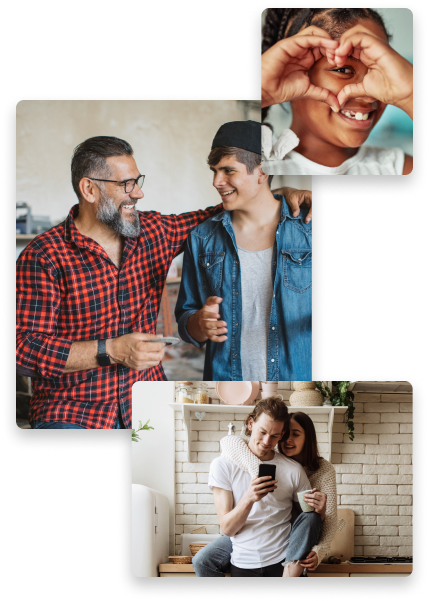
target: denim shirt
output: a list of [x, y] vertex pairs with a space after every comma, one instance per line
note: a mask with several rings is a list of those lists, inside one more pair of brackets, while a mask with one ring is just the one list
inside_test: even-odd
[[[204, 380], [215, 381], [242, 380], [241, 347], [242, 300], [240, 264], [235, 236], [230, 211], [224, 211], [196, 227], [188, 236], [185, 249], [181, 284], [175, 313], [181, 338], [201, 349], [206, 344]], [[312, 354], [311, 329], [312, 295], [311, 291], [312, 273], [312, 250], [311, 241], [312, 223], [304, 224], [306, 213], [293, 218], [284, 197], [276, 196], [282, 204], [273, 252], [272, 264], [273, 294], [268, 335], [267, 368], [267, 379], [272, 381], [311, 380], [312, 376], [311, 358]], [[223, 299], [219, 312], [222, 318], [227, 324], [228, 338], [225, 342], [217, 343], [209, 340], [205, 343], [199, 343], [190, 336], [186, 327], [189, 317], [202, 307], [209, 296], [218, 296]]]

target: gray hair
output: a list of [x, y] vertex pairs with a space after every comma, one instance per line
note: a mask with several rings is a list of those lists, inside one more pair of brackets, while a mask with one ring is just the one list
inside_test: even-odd
[[133, 156], [133, 149], [129, 143], [119, 138], [108, 136], [100, 136], [90, 138], [78, 145], [74, 150], [71, 162], [71, 179], [73, 188], [80, 201], [81, 197], [79, 186], [80, 180], [84, 177], [93, 177], [97, 176], [106, 179], [112, 174], [105, 159], [114, 156]]

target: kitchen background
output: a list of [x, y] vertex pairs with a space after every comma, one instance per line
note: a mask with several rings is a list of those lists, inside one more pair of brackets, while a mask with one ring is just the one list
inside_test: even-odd
[[[344, 415], [336, 414], [333, 423], [331, 459], [337, 473], [338, 507], [353, 509], [355, 517], [354, 555], [412, 556], [412, 390], [410, 384], [397, 382], [358, 382], [354, 384], [355, 438], [351, 443], [344, 424]], [[141, 419], [145, 421], [150, 418], [155, 431], [142, 433], [142, 442], [133, 445], [133, 483], [145, 484], [169, 495], [170, 505], [170, 523], [174, 537], [170, 535], [170, 554], [179, 554], [181, 534], [190, 532], [203, 525], [210, 534], [220, 533], [218, 520], [213, 503], [213, 496], [207, 486], [210, 462], [220, 454], [219, 440], [228, 434], [228, 424], [233, 423], [236, 427], [236, 434], [240, 433], [245, 415], [231, 412], [226, 405], [220, 405], [219, 412], [210, 412], [200, 421], [191, 413], [191, 442], [187, 443], [187, 434], [180, 407], [173, 417], [173, 408], [165, 406], [174, 402], [174, 388], [171, 383], [165, 383], [169, 388], [157, 393], [156, 404], [152, 395], [144, 395], [143, 387], [133, 400], [133, 427]], [[310, 414], [316, 429], [320, 454], [329, 458], [328, 414]], [[163, 484], [160, 479], [159, 470], [147, 464], [147, 453], [150, 447], [153, 451], [157, 428], [162, 426], [164, 443], [162, 453]], [[279, 382], [278, 392], [287, 402], [293, 391], [290, 382]], [[219, 403], [213, 382], [207, 382], [213, 404]], [[174, 467], [172, 454], [173, 448], [168, 439], [173, 431], [174, 420]], [[204, 406], [199, 405], [197, 411], [204, 411]]]

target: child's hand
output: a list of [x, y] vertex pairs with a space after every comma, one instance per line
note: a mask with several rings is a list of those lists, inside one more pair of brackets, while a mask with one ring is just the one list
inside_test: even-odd
[[361, 83], [346, 85], [338, 95], [338, 101], [341, 108], [349, 98], [363, 96], [372, 97], [386, 104], [390, 104], [402, 109], [412, 118], [413, 112], [413, 68], [411, 64], [394, 50], [383, 40], [377, 37], [363, 26], [357, 25], [341, 35], [339, 47], [334, 52], [336, 65], [341, 68], [346, 64], [348, 55], [360, 60], [369, 69]]
[[294, 36], [279, 41], [262, 55], [262, 91], [261, 95], [263, 107], [269, 106], [300, 98], [311, 98], [328, 104], [337, 113], [339, 109], [338, 100], [332, 92], [324, 88], [313, 85], [309, 80], [308, 72], [312, 65], [325, 54], [330, 62], [334, 60], [334, 51], [338, 46], [338, 41], [334, 41], [327, 32], [315, 26], [311, 26]]

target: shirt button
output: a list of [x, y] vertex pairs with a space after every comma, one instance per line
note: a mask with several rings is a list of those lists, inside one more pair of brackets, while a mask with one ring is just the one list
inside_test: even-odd
[[235, 291], [234, 294], [237, 295], [238, 295], [238, 291]]
[[234, 357], [237, 357], [237, 353], [236, 354], [235, 352]]
[[275, 294], [273, 294], [273, 298], [275, 298]]
[[271, 359], [271, 362], [275, 362], [275, 360], [273, 359]]
[[236, 261], [235, 260], [235, 264], [238, 264], [240, 262]]
[[238, 325], [238, 323], [235, 323], [235, 327], [239, 326]]
[[208, 266], [210, 266], [210, 263], [205, 264]]
[[275, 330], [275, 327], [272, 327], [272, 330]]

